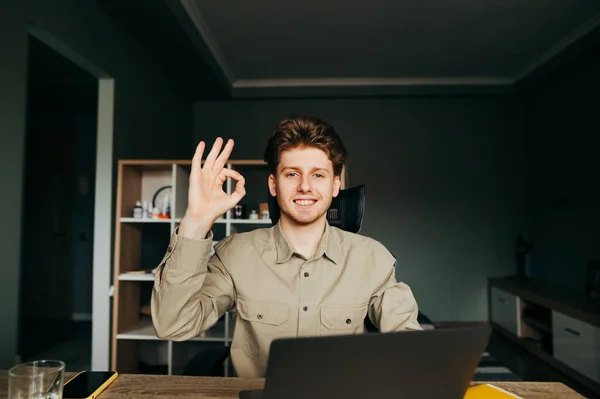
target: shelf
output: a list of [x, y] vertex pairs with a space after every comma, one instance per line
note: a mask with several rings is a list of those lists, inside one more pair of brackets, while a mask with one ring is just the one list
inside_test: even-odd
[[169, 223], [174, 220], [172, 219], [139, 219], [131, 217], [122, 217], [121, 216], [120, 221], [124, 223]]
[[[152, 322], [150, 321], [143, 321], [138, 326], [123, 333], [117, 334], [117, 339], [124, 340], [162, 340], [156, 336]], [[232, 333], [229, 337], [225, 337], [225, 326], [224, 322], [219, 322], [209, 330], [196, 337], [189, 340], [189, 341], [210, 342], [230, 342]]]
[[119, 275], [118, 280], [121, 281], [154, 281], [155, 275], [154, 273], [123, 273]]
[[231, 341], [231, 337], [225, 337], [225, 322], [218, 322], [209, 330], [203, 333], [199, 336], [191, 339], [190, 341], [218, 342], [227, 342]]
[[117, 339], [138, 340], [160, 340], [156, 335], [152, 323], [149, 321], [145, 322], [142, 322], [135, 328], [129, 330], [123, 333], [117, 334]]

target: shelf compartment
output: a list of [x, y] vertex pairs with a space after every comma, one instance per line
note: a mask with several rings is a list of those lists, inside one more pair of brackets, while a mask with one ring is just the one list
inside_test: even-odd
[[137, 201], [146, 201], [151, 205], [154, 194], [162, 187], [167, 186], [172, 186], [173, 182], [173, 167], [171, 163], [153, 165], [129, 165], [121, 164], [119, 170], [120, 171], [118, 192], [121, 196], [120, 201], [121, 206], [118, 211], [120, 217], [131, 217], [133, 214], [133, 209]]
[[156, 335], [151, 321], [141, 321], [138, 325], [124, 332], [117, 335], [117, 339], [122, 340], [161, 340]]
[[553, 354], [552, 335], [552, 317], [551, 310], [521, 298], [520, 303], [520, 333], [519, 338], [547, 353]]
[[212, 328], [196, 337], [191, 339], [190, 341], [215, 342], [220, 342], [225, 343], [231, 341], [231, 338], [225, 336], [225, 322], [222, 320], [215, 324]]
[[[147, 317], [143, 317], [137, 325], [121, 333], [117, 334], [117, 340], [162, 340], [156, 336], [152, 322]], [[225, 321], [219, 321], [209, 330], [196, 337], [195, 337], [187, 341], [208, 342], [215, 342], [226, 343], [231, 342], [231, 336], [227, 337], [225, 335]]]

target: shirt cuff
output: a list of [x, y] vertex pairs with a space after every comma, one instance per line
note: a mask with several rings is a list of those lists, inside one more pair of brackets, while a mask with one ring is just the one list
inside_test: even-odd
[[163, 262], [166, 262], [167, 267], [172, 269], [196, 271], [206, 266], [211, 253], [214, 235], [211, 229], [205, 238], [199, 240], [182, 236], [178, 234], [178, 226], [171, 236], [170, 242]]

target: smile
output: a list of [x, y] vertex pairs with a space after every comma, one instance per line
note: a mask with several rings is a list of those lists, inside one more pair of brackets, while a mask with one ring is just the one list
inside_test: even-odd
[[306, 199], [302, 199], [300, 200], [294, 200], [294, 203], [301, 206], [310, 206], [316, 203], [317, 202], [316, 200]]

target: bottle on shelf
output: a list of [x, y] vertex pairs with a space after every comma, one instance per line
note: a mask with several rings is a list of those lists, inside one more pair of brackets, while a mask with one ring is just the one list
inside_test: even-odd
[[138, 200], [136, 203], [136, 204], [133, 209], [133, 217], [136, 219], [142, 219], [143, 217], [143, 208], [141, 202]]

